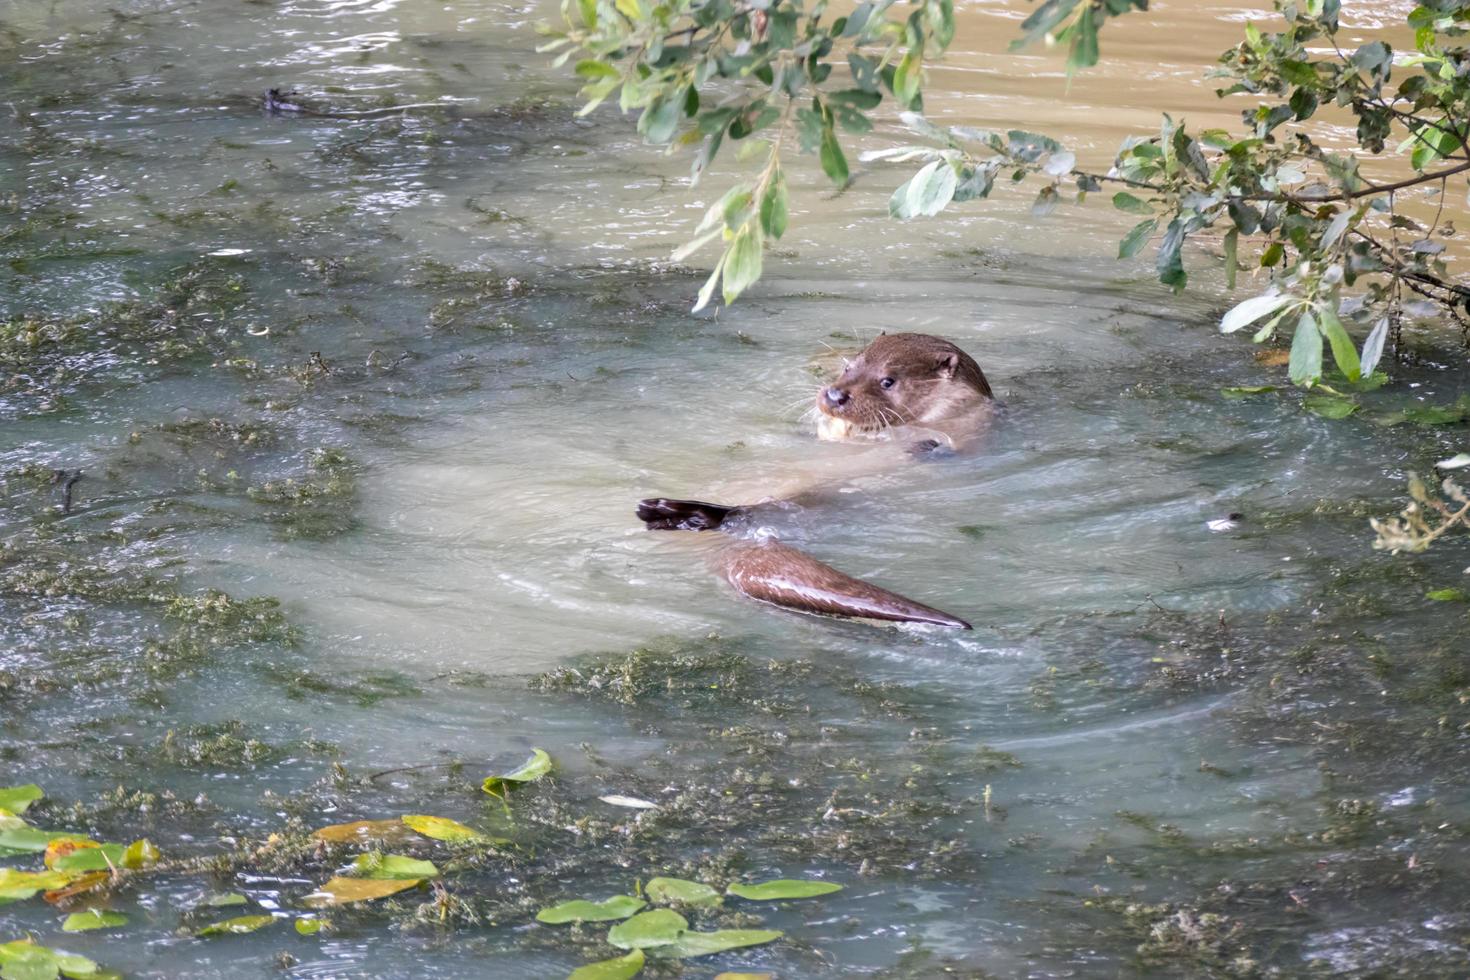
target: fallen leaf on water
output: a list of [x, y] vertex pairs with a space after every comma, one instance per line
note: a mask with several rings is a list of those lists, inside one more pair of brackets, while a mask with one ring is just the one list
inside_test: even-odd
[[641, 949], [635, 949], [625, 956], [601, 961], [584, 966], [572, 972], [566, 980], [628, 980], [638, 974], [646, 963], [645, 955]]
[[569, 901], [542, 910], [536, 915], [537, 921], [547, 924], [561, 924], [580, 921], [607, 921], [625, 919], [642, 909], [646, 904], [643, 900], [625, 895], [617, 895], [599, 902], [580, 900]]
[[157, 864], [161, 859], [162, 855], [158, 848], [151, 842], [145, 839], [141, 839], [131, 843], [122, 855], [122, 866], [131, 870], [136, 870], [149, 868]]
[[778, 930], [743, 929], [739, 930], [722, 930], [708, 933], [685, 931], [674, 942], [657, 946], [651, 950], [651, 955], [657, 958], [689, 958], [715, 954], [732, 949], [768, 943], [780, 938], [785, 934]]
[[315, 935], [323, 930], [325, 924], [325, 920], [319, 919], [303, 919], [295, 920], [294, 927], [298, 934], [305, 936]]
[[226, 907], [243, 905], [247, 904], [247, 898], [241, 893], [222, 893], [209, 895], [201, 901], [200, 906], [217, 907]]
[[101, 844], [94, 842], [54, 841], [48, 846], [45, 856], [46, 866], [60, 872], [74, 873], [112, 870], [122, 866], [125, 848], [118, 844]]
[[616, 806], [628, 808], [649, 810], [650, 809], [658, 809], [658, 804], [642, 799], [629, 796], [613, 794], [597, 797], [601, 801]]
[[55, 977], [58, 973], [71, 978], [100, 978], [104, 976], [95, 962], [84, 957], [38, 945], [28, 940], [17, 940], [0, 944], [0, 971], [7, 979], [24, 980]]
[[363, 820], [323, 827], [313, 832], [311, 837], [333, 843], [345, 843], [375, 841], [394, 843], [412, 839], [409, 829], [401, 819], [388, 820]]
[[662, 903], [678, 902], [698, 906], [712, 906], [722, 904], [724, 898], [711, 886], [699, 882], [676, 878], [656, 877], [646, 883], [644, 890], [651, 900]]
[[84, 873], [71, 879], [64, 887], [46, 891], [42, 896], [45, 901], [52, 904], [60, 904], [81, 895], [106, 887], [112, 880], [112, 873], [107, 871], [97, 871]]
[[843, 886], [836, 883], [811, 880], [799, 880], [782, 879], [753, 884], [731, 884], [726, 893], [750, 900], [770, 900], [810, 898], [829, 894], [842, 890]]
[[37, 892], [62, 887], [70, 882], [70, 876], [52, 871], [21, 871], [10, 868], [0, 868], [0, 904], [29, 898]]
[[206, 926], [197, 931], [195, 935], [202, 938], [223, 935], [252, 933], [274, 922], [274, 916], [267, 914], [241, 916], [229, 919]]
[[0, 808], [15, 814], [24, 813], [32, 803], [44, 797], [44, 793], [40, 787], [34, 784], [28, 784], [19, 786], [0, 788]]
[[324, 908], [380, 899], [417, 886], [422, 883], [422, 879], [385, 879], [334, 877], [321, 887], [318, 891], [304, 897], [301, 904], [309, 908]]
[[421, 835], [434, 839], [452, 843], [473, 841], [484, 842], [493, 841], [490, 837], [465, 825], [450, 819], [431, 815], [405, 815], [400, 818], [402, 823]]
[[364, 878], [379, 879], [419, 880], [439, 876], [439, 870], [432, 862], [393, 854], [384, 855], [375, 852], [361, 855], [354, 860], [353, 867], [357, 874]]
[[64, 932], [76, 932], [121, 926], [127, 924], [128, 920], [127, 915], [95, 909], [91, 909], [71, 914], [66, 918], [61, 927]]
[[553, 764], [548, 753], [538, 748], [533, 748], [531, 757], [517, 769], [503, 775], [486, 777], [482, 785], [483, 792], [503, 799], [511, 785], [537, 781], [552, 770]]
[[660, 909], [641, 913], [611, 928], [606, 939], [611, 945], [623, 949], [641, 949], [670, 944], [677, 941], [688, 928], [688, 921], [681, 915], [670, 910]]

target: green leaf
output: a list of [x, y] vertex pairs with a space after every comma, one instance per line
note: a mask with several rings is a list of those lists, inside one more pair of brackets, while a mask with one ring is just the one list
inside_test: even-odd
[[1009, 141], [1008, 154], [1024, 162], [1034, 162], [1045, 154], [1062, 152], [1063, 148], [1057, 141], [1044, 135], [1018, 130], [1009, 130], [1006, 135]]
[[832, 182], [839, 186], [845, 186], [849, 179], [849, 168], [842, 150], [838, 142], [835, 132], [829, 122], [822, 130], [819, 158], [823, 170]]
[[955, 31], [953, 0], [928, 0], [925, 9], [933, 38], [941, 50], [947, 48], [953, 39]]
[[954, 170], [947, 161], [941, 159], [928, 163], [907, 182], [895, 191], [889, 202], [890, 215], [901, 218], [935, 215], [947, 205], [954, 196], [957, 180]]
[[[26, 940], [14, 940], [0, 945], [0, 976], [8, 980], [53, 980], [59, 974], [74, 978], [103, 978], [98, 966], [94, 961], [84, 957], [45, 947]], [[108, 974], [114, 978], [118, 975]]]
[[829, 102], [839, 105], [846, 105], [859, 110], [870, 110], [877, 107], [882, 101], [881, 93], [859, 89], [848, 89], [830, 93], [827, 97]]
[[97, 847], [84, 847], [58, 857], [50, 864], [54, 871], [71, 874], [93, 871], [108, 871], [123, 865], [125, 846], [117, 844], [103, 844]]
[[778, 170], [773, 176], [762, 198], [760, 216], [764, 235], [772, 240], [779, 240], [787, 227], [789, 214], [787, 186], [783, 174]]
[[1388, 333], [1389, 321], [1387, 317], [1381, 317], [1363, 343], [1360, 359], [1360, 369], [1363, 376], [1368, 378], [1372, 376], [1381, 358]]
[[1146, 201], [1130, 193], [1122, 191], [1115, 193], [1112, 200], [1114, 207], [1124, 212], [1149, 215], [1153, 214], [1153, 207]]
[[1156, 268], [1160, 282], [1169, 286], [1176, 292], [1182, 289], [1187, 281], [1187, 275], [1183, 268], [1181, 251], [1186, 232], [1184, 224], [1177, 218], [1171, 221], [1160, 244], [1156, 260]]
[[274, 916], [267, 914], [240, 916], [209, 925], [197, 931], [195, 935], [201, 938], [223, 935], [251, 933], [271, 924], [274, 920]]
[[760, 278], [762, 267], [762, 250], [763, 238], [759, 225], [753, 222], [748, 224], [736, 234], [727, 253], [722, 282], [724, 303], [730, 304], [747, 288]]
[[294, 925], [295, 930], [299, 935], [306, 936], [316, 935], [321, 932], [325, 924], [325, 920], [314, 918], [300, 918], [295, 920]]
[[1321, 331], [1325, 334], [1331, 347], [1335, 364], [1345, 377], [1351, 382], [1355, 383], [1361, 378], [1361, 367], [1356, 347], [1331, 306], [1333, 300], [1329, 299], [1328, 304], [1319, 308], [1318, 314]]
[[1426, 598], [1436, 601], [1470, 601], [1470, 596], [1463, 590], [1456, 588], [1446, 588], [1444, 589], [1434, 590], [1426, 593]]
[[353, 863], [353, 870], [359, 877], [371, 879], [413, 880], [436, 877], [441, 873], [432, 862], [399, 855], [371, 852], [357, 856]]
[[657, 98], [645, 109], [638, 121], [637, 128], [651, 144], [666, 145], [673, 137], [680, 119], [683, 100], [670, 97]]
[[1297, 324], [1291, 348], [1289, 362], [1289, 377], [1295, 384], [1307, 384], [1320, 378], [1322, 371], [1322, 339], [1313, 313], [1309, 310], [1302, 314]]
[[1401, 410], [1402, 419], [1422, 425], [1436, 426], [1457, 424], [1465, 420], [1470, 413], [1470, 408], [1462, 401], [1452, 405], [1418, 405]]
[[1267, 385], [1259, 386], [1246, 386], [1226, 387], [1221, 389], [1221, 393], [1228, 398], [1241, 398], [1277, 390], [1276, 386]]
[[710, 932], [685, 932], [673, 942], [652, 947], [651, 955], [657, 959], [689, 958], [715, 954], [738, 948], [768, 943], [783, 937], [783, 932], [775, 930], [739, 929]]
[[25, 812], [34, 801], [44, 798], [44, 792], [40, 787], [34, 784], [0, 788], [0, 809], [9, 811], [13, 814], [20, 814]]
[[585, 59], [578, 62], [574, 69], [576, 74], [589, 80], [604, 79], [620, 79], [620, 74], [617, 68], [606, 62], [595, 59]]
[[1118, 259], [1125, 259], [1130, 258], [1137, 254], [1149, 240], [1156, 229], [1158, 224], [1157, 219], [1147, 219], [1134, 227], [1120, 242], [1118, 254]]
[[1263, 252], [1260, 259], [1260, 267], [1267, 268], [1274, 266], [1280, 262], [1284, 253], [1284, 248], [1281, 242], [1272, 242]]
[[627, 919], [648, 904], [640, 899], [625, 895], [617, 895], [599, 902], [576, 900], [566, 902], [541, 910], [536, 917], [537, 921], [547, 924], [559, 924], [584, 921], [609, 921]]
[[519, 767], [511, 772], [498, 776], [487, 777], [482, 784], [482, 790], [486, 793], [503, 799], [512, 785], [537, 781], [549, 773], [553, 767], [552, 759], [543, 749], [533, 748], [531, 758]]
[[567, 980], [629, 980], [641, 971], [646, 962], [644, 952], [640, 949], [635, 949], [625, 956], [601, 961], [584, 966], [574, 971], [568, 976]]
[[731, 884], [726, 893], [750, 900], [762, 901], [769, 900], [810, 898], [834, 893], [843, 889], [842, 885], [836, 883], [811, 880], [780, 879], [754, 884]]
[[1076, 70], [1095, 66], [1099, 59], [1098, 26], [1094, 18], [1092, 3], [1087, 3], [1071, 29], [1072, 44], [1067, 61], [1068, 75], [1074, 74]]
[[893, 76], [892, 89], [901, 107], [909, 109], [916, 109], [921, 88], [922, 70], [922, 48], [917, 46], [911, 46], [899, 64]]
[[640, 913], [610, 929], [606, 939], [610, 944], [621, 949], [640, 949], [669, 944], [678, 940], [688, 929], [688, 921], [681, 915], [668, 909], [658, 909]]
[[44, 852], [51, 841], [69, 839], [86, 840], [64, 832], [49, 831], [22, 825], [0, 832], [0, 853], [37, 853]]
[[713, 888], [703, 883], [677, 878], [655, 877], [644, 886], [644, 891], [651, 901], [662, 903], [681, 903], [699, 906], [716, 906], [721, 904], [723, 900], [720, 894]]
[[1359, 409], [1359, 404], [1351, 399], [1333, 395], [1321, 394], [1308, 394], [1303, 402], [1303, 407], [1314, 414], [1329, 419], [1339, 419], [1347, 417]]
[[1463, 142], [1453, 129], [1453, 123], [1446, 118], [1433, 125], [1426, 125], [1418, 130], [1414, 138], [1414, 148], [1411, 154], [1411, 165], [1417, 170], [1423, 171], [1428, 165], [1453, 153], [1460, 148]]
[[1264, 317], [1293, 302], [1295, 298], [1289, 294], [1267, 294], [1250, 298], [1238, 304], [1226, 313], [1220, 322], [1220, 330], [1224, 333], [1234, 332]]
[[704, 285], [700, 290], [697, 296], [696, 303], [690, 313], [697, 313], [707, 305], [713, 296], [713, 292], [718, 282], [729, 255], [729, 251], [727, 249], [721, 256]]
[[243, 894], [234, 893], [208, 895], [200, 904], [209, 907], [227, 907], [245, 905], [248, 900]]
[[596, 0], [578, 0], [579, 13], [584, 26], [590, 29], [596, 29], [598, 20], [597, 13], [597, 4]]
[[120, 913], [104, 911], [99, 909], [92, 909], [70, 914], [60, 927], [66, 932], [76, 932], [117, 927], [127, 924], [129, 917]]

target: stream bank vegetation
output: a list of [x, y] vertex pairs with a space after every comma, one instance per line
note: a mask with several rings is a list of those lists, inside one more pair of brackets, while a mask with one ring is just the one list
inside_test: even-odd
[[[561, 25], [543, 25], [546, 51], [584, 80], [582, 115], [614, 97], [649, 143], [693, 150], [692, 179], [696, 185], [723, 148], [760, 168], [719, 196], [675, 259], [716, 244], [721, 251], [693, 309], [709, 305], [718, 287], [729, 304], [761, 277], [765, 253], [786, 233], [790, 211], [785, 166], [798, 153], [812, 154], [838, 190], [850, 182], [850, 144], [874, 129], [874, 111], [888, 101], [919, 142], [864, 152], [863, 162], [923, 165], [893, 192], [888, 209], [895, 219], [927, 218], [1011, 184], [1039, 183], [1032, 211], [1040, 217], [1099, 193], [1137, 221], [1119, 243], [1118, 258], [1130, 259], [1152, 244], [1158, 281], [1178, 292], [1190, 281], [1189, 265], [1218, 261], [1231, 291], [1241, 271], [1266, 273], [1267, 290], [1233, 305], [1219, 323], [1225, 333], [1250, 329], [1257, 344], [1290, 338], [1281, 358], [1293, 383], [1312, 389], [1303, 406], [1324, 418], [1345, 418], [1359, 409], [1358, 395], [1385, 385], [1384, 354], [1411, 359], [1404, 328], [1415, 321], [1451, 322], [1470, 347], [1470, 287], [1452, 266], [1448, 251], [1470, 182], [1470, 46], [1470, 5], [1460, 0], [1429, 0], [1407, 11], [1402, 27], [1414, 47], [1397, 53], [1384, 35], [1349, 49], [1340, 45], [1340, 0], [1273, 0], [1277, 17], [1268, 28], [1248, 21], [1242, 42], [1222, 54], [1213, 72], [1220, 97], [1242, 101], [1241, 130], [1194, 130], [1165, 114], [1158, 131], [1127, 138], [1109, 167], [1085, 166], [1057, 138], [1016, 128], [1003, 132], [937, 125], [923, 116], [925, 66], [938, 60], [956, 35], [952, 0], [924, 0], [902, 7], [889, 0], [864, 0], [846, 15], [833, 16], [826, 2], [698, 0], [563, 0]], [[1139, 0], [1044, 0], [1024, 22], [1016, 47], [1043, 41], [1066, 48], [1069, 77], [1098, 63], [1101, 28], [1146, 4]], [[1413, 528], [1419, 497], [1400, 522], [1414, 533], [1380, 527], [1380, 546], [1400, 550], [1439, 536]], [[1355, 150], [1330, 148], [1344, 115], [1354, 121]], [[1463, 523], [1463, 512], [1445, 517], [1445, 528]]]

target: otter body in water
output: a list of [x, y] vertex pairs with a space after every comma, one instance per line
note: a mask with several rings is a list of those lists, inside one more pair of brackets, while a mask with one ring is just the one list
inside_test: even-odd
[[[885, 472], [905, 460], [964, 449], [981, 434], [994, 402], [990, 386], [975, 361], [952, 343], [937, 337], [918, 334], [884, 334], [847, 363], [841, 375], [817, 395], [818, 436], [825, 440], [884, 442], [884, 447], [859, 452], [835, 469], [805, 474], [795, 483], [748, 505], [725, 505], [693, 500], [651, 498], [641, 501], [637, 513], [650, 529], [699, 531], [748, 527], [763, 509], [795, 505], [821, 492], [824, 483]], [[797, 611], [876, 620], [923, 623], [970, 629], [966, 621], [848, 575], [766, 535], [722, 550], [717, 560], [718, 570], [731, 585], [747, 596]]]

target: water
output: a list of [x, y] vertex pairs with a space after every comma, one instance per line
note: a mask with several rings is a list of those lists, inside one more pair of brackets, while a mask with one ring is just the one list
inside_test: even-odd
[[[0, 549], [0, 785], [36, 780], [51, 794], [34, 821], [124, 841], [148, 835], [172, 862], [113, 897], [129, 928], [64, 936], [58, 911], [35, 898], [0, 908], [0, 940], [27, 932], [136, 976], [553, 977], [612, 950], [584, 932], [533, 924], [543, 904], [615, 893], [660, 872], [715, 881], [813, 875], [845, 883], [839, 896], [706, 920], [786, 929], [787, 942], [686, 964], [687, 976], [756, 968], [781, 976], [1460, 975], [1466, 970], [1464, 604], [1423, 598], [1462, 581], [1463, 544], [1401, 558], [1372, 553], [1365, 517], [1397, 511], [1405, 477], [1463, 446], [1463, 430], [1384, 428], [1367, 417], [1414, 400], [1451, 402], [1461, 383], [1436, 351], [1344, 424], [1303, 413], [1289, 394], [1227, 400], [1221, 386], [1280, 383], [1243, 342], [1214, 333], [1218, 285], [1176, 298], [1109, 254], [1128, 220], [1097, 205], [1034, 220], [1021, 193], [929, 222], [889, 223], [883, 204], [902, 172], [872, 167], [836, 197], [807, 164], [793, 166], [793, 228], [759, 287], [718, 316], [687, 315], [700, 275], [665, 261], [732, 174], [720, 169], [692, 193], [681, 181], [688, 161], [647, 149], [612, 111], [574, 120], [573, 85], [530, 52], [547, 5], [317, 2], [235, 6], [191, 3], [13, 5], [0, 11], [9, 128], [0, 144], [4, 314], [39, 324], [6, 334]], [[980, 455], [860, 482], [829, 506], [783, 516], [778, 532], [827, 561], [974, 621], [971, 634], [813, 620], [738, 600], [702, 566], [715, 540], [643, 533], [630, 508], [644, 494], [705, 495], [845, 448], [813, 445], [799, 418], [829, 348], [854, 348], [882, 328], [943, 333], [975, 354], [1009, 408]], [[1200, 126], [1234, 120], [1198, 76], [1248, 13], [1213, 3], [1160, 8], [1124, 27], [1099, 72], [1066, 85], [1049, 55], [1004, 52], [1024, 5], [963, 6], [954, 54], [931, 73], [930, 113], [949, 121], [1069, 133], [1082, 161], [1102, 166], [1124, 133], [1152, 127], [1162, 106]], [[515, 838], [518, 849], [490, 856], [417, 847], [448, 870], [448, 894], [334, 913], [332, 931], [300, 938], [285, 921], [250, 936], [195, 940], [205, 893], [234, 890], [285, 914], [342, 862], [298, 842], [321, 824], [418, 812], [447, 815]], [[538, 745], [557, 759], [557, 778], [516, 796], [513, 823], [477, 787]], [[411, 102], [419, 109], [349, 119], [266, 117], [257, 99], [271, 85], [353, 112]], [[280, 600], [280, 609], [183, 602], [207, 589]], [[85, 471], [68, 515], [50, 470]], [[659, 802], [644, 815], [598, 801], [611, 792]], [[1205, 523], [1235, 511], [1241, 526], [1214, 534]]]

